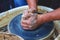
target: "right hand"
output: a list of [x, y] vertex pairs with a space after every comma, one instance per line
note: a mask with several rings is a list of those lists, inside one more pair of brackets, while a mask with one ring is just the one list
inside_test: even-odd
[[32, 13], [31, 13], [27, 10], [25, 10], [22, 16], [21, 23], [21, 24], [23, 28], [24, 29], [28, 30], [32, 30], [36, 28], [37, 28], [37, 22], [38, 24], [37, 19], [38, 16]]

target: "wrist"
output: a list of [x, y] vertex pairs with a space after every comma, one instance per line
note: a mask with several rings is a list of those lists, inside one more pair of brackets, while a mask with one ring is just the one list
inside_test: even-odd
[[51, 21], [51, 18], [49, 14], [48, 13], [46, 14], [38, 14], [38, 24], [43, 24], [43, 23]]
[[37, 9], [35, 8], [30, 8], [28, 11], [31, 13], [33, 13], [37, 12]]
[[44, 16], [40, 14], [38, 14], [38, 16], [37, 20], [38, 24], [40, 24], [44, 23]]

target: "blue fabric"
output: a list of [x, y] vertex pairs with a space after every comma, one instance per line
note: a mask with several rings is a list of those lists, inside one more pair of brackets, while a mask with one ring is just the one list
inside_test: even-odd
[[16, 7], [27, 5], [27, 4], [26, 0], [14, 0], [15, 6]]
[[10, 32], [18, 35], [22, 37], [26, 40], [35, 40], [43, 38], [47, 36], [48, 34], [49, 36], [49, 34], [53, 28], [54, 26], [53, 22], [45, 23], [41, 25], [38, 29], [31, 31], [29, 31], [23, 30], [22, 26], [20, 25], [21, 17], [22, 14], [21, 14], [17, 16], [10, 22], [9, 27]]
[[12, 8], [18, 7], [21, 6], [27, 5], [27, 4], [26, 0], [0, 0], [0, 12], [6, 11]]

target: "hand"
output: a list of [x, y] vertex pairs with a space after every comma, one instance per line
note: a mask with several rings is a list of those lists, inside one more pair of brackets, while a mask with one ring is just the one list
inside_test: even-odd
[[37, 14], [35, 14], [31, 12], [31, 13], [27, 10], [25, 10], [22, 16], [21, 23], [21, 24], [23, 28], [23, 29], [27, 30], [31, 30], [36, 29], [38, 25], [37, 18], [38, 17]]

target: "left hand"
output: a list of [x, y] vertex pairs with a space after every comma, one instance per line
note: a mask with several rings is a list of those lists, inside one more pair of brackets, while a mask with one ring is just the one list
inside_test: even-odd
[[37, 14], [29, 13], [29, 11], [27, 10], [25, 10], [22, 16], [21, 23], [21, 24], [23, 28], [23, 29], [30, 30], [36, 29], [38, 25], [37, 18], [38, 17]]

